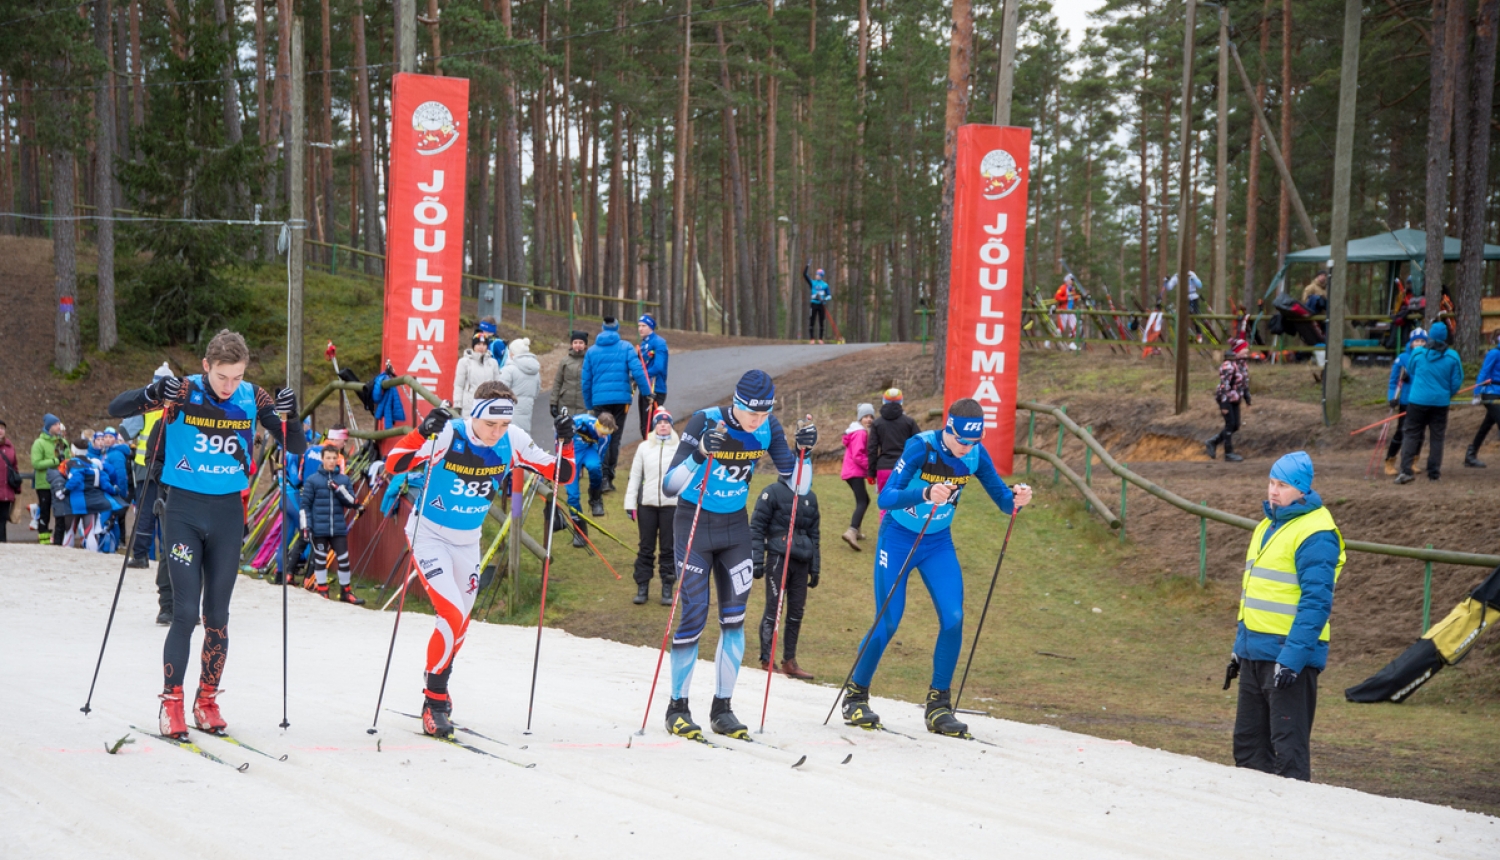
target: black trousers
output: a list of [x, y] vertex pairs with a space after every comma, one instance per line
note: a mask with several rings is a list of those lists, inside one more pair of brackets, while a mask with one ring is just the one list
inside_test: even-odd
[[0, 501], [0, 543], [7, 542], [8, 540], [6, 533], [15, 501]]
[[229, 605], [237, 578], [245, 515], [238, 494], [208, 495], [175, 488], [170, 491], [163, 524], [167, 566], [173, 593], [172, 621], [164, 645], [164, 683], [167, 688], [184, 685], [193, 629], [201, 616], [205, 630], [201, 655], [201, 684], [218, 686], [227, 656]]
[[[1395, 428], [1387, 447], [1386, 455], [1386, 459], [1390, 459], [1399, 455], [1404, 443], [1404, 437], [1403, 428], [1405, 419], [1403, 418], [1391, 422]], [[1418, 452], [1420, 452], [1421, 444], [1419, 440], [1418, 445]], [[1406, 407], [1402, 405], [1401, 410], [1406, 412]]]
[[1423, 406], [1409, 403], [1403, 423], [1404, 440], [1401, 453], [1400, 472], [1404, 474], [1412, 474], [1412, 468], [1422, 446], [1424, 429], [1430, 436], [1426, 468], [1427, 476], [1433, 480], [1439, 480], [1443, 458], [1443, 449], [1449, 410], [1448, 406]]
[[51, 489], [36, 489], [38, 509], [38, 525], [39, 535], [49, 534], [51, 530], [49, 526], [53, 499]]
[[870, 501], [865, 478], [848, 478], [844, 480], [850, 487], [854, 497], [855, 506], [851, 517], [850, 526], [859, 531]]
[[1242, 660], [1237, 713], [1233, 738], [1233, 750], [1236, 766], [1306, 781], [1310, 780], [1310, 735], [1316, 708], [1318, 669], [1307, 668], [1302, 671], [1293, 685], [1286, 689], [1276, 689], [1274, 683], [1275, 661]]
[[[808, 333], [809, 339], [824, 339], [825, 335], [826, 319], [826, 309], [824, 305], [820, 304], [811, 304], [808, 325]], [[814, 326], [815, 322], [817, 326], [816, 333], [814, 335]]]
[[1469, 452], [1476, 452], [1485, 440], [1492, 427], [1500, 426], [1500, 401], [1484, 402], [1485, 416], [1475, 437], [1469, 447]]
[[596, 414], [610, 413], [614, 418], [617, 430], [609, 436], [606, 446], [600, 451], [601, 469], [606, 480], [612, 483], [614, 478], [619, 457], [620, 443], [624, 427], [623, 423], [628, 413], [629, 404], [597, 405], [594, 410]]
[[1241, 428], [1241, 402], [1220, 402], [1219, 406], [1224, 423], [1223, 429], [1208, 441], [1212, 444], [1223, 444], [1226, 454], [1233, 452], [1232, 435]]
[[[779, 660], [794, 660], [807, 598], [809, 574], [809, 565], [792, 560], [787, 570], [786, 595], [786, 614], [782, 626], [782, 648], [778, 651]], [[773, 636], [784, 557], [773, 553], [767, 553], [765, 570], [766, 600], [760, 627], [760, 660], [769, 660]]]
[[639, 419], [641, 438], [646, 439], [651, 431], [651, 421], [654, 411], [653, 404], [660, 405], [665, 404], [666, 392], [658, 392], [653, 395], [642, 394], [638, 396]]
[[131, 552], [135, 559], [145, 559], [149, 557], [152, 544], [154, 540], [157, 521], [155, 505], [159, 490], [157, 480], [147, 479], [141, 482], [142, 491], [137, 506], [137, 519], [136, 532]]
[[677, 508], [673, 506], [643, 506], [638, 507], [636, 520], [639, 534], [638, 551], [634, 566], [634, 581], [639, 585], [644, 585], [652, 579], [653, 565], [657, 570], [663, 584], [672, 584], [676, 581], [674, 558], [674, 519]]

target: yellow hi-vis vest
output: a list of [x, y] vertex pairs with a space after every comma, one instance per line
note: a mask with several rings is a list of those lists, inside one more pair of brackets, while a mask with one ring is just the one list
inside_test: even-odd
[[[1346, 561], [1344, 541], [1327, 508], [1321, 507], [1282, 525], [1262, 547], [1262, 541], [1272, 522], [1264, 518], [1254, 531], [1246, 557], [1238, 619], [1251, 631], [1282, 636], [1289, 636], [1301, 597], [1296, 568], [1295, 554], [1302, 542], [1315, 533], [1331, 530], [1339, 540], [1340, 553], [1334, 576], [1336, 583]], [[1330, 637], [1330, 627], [1326, 622], [1319, 637], [1325, 643]]]
[[143, 427], [137, 438], [136, 451], [134, 461], [137, 465], [144, 466], [147, 461], [147, 445], [152, 429], [160, 419], [162, 414], [161, 408], [145, 413]]

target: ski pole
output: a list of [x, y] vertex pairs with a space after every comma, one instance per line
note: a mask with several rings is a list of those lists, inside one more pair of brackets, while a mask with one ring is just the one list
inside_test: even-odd
[[565, 518], [565, 523], [572, 533], [582, 539], [595, 557], [612, 573], [617, 580], [622, 580], [621, 576], [605, 557], [578, 523], [574, 522], [571, 517]]
[[991, 601], [996, 583], [1000, 572], [1017, 515], [1021, 511], [1021, 506], [1015, 506], [1009, 518], [1007, 529], [992, 577], [985, 603], [978, 622], [970, 651], [961, 680], [957, 694], [954, 698], [952, 706], [956, 712], [962, 696], [970, 669]]
[[[413, 576], [418, 568], [415, 562], [414, 546], [412, 546], [413, 570], [403, 583], [399, 601], [381, 684], [371, 728], [366, 732], [373, 735], [377, 732], [378, 720], [393, 654], [406, 594]], [[413, 544], [419, 529], [425, 504], [426, 495], [432, 481], [432, 465], [429, 461], [427, 480], [424, 480], [422, 491], [416, 510], [412, 531], [412, 540], [408, 543]], [[423, 448], [429, 448], [429, 459], [435, 450], [436, 433], [426, 438]]]
[[644, 735], [661, 667], [673, 626], [676, 611], [682, 591], [682, 582], [687, 574], [687, 566], [705, 496], [707, 483], [713, 467], [713, 457], [710, 453], [705, 463], [704, 474], [699, 487], [698, 498], [682, 560], [678, 586], [674, 591], [673, 601], [669, 613], [669, 617], [659, 650], [658, 658], [641, 727], [636, 735]]
[[[136, 519], [132, 526], [129, 545], [122, 561], [120, 573], [112, 601], [101, 646], [85, 704], [80, 708], [81, 712], [87, 715], [91, 712], [91, 703], [119, 600], [136, 536], [140, 527], [141, 512], [138, 511]], [[141, 501], [144, 501], [146, 490], [154, 479], [160, 485], [159, 476], [153, 476], [153, 465], [160, 454], [166, 434], [166, 425], [172, 417], [164, 406], [162, 418], [158, 421], [160, 428], [155, 449], [147, 460], [147, 478], [142, 490]]]
[[[278, 539], [278, 563], [280, 568], [283, 603], [283, 719], [280, 724], [280, 728], [285, 729], [290, 726], [287, 718], [289, 649], [288, 640], [288, 584], [291, 574], [287, 565], [286, 550], [289, 542], [287, 536], [288, 529], [284, 527]], [[287, 450], [287, 433], [286, 414], [280, 414], [282, 435], [281, 482], [281, 500], [278, 512], [284, 516], [286, 505], [287, 486], [286, 467], [289, 454]]]
[[1367, 464], [1365, 479], [1368, 480], [1372, 477], [1374, 468], [1378, 458], [1379, 452], [1386, 442], [1389, 431], [1390, 424], [1384, 424], [1378, 437]]
[[[773, 627], [760, 723], [757, 733], [764, 734], [765, 716], [768, 707], [769, 691], [775, 671], [775, 661], [776, 647], [790, 564], [791, 552], [795, 536], [795, 525], [799, 499], [798, 490], [805, 451], [799, 449], [797, 462], [794, 468], [792, 487], [793, 501], [785, 546], [785, 552], [777, 599], [776, 613], [773, 618]], [[806, 424], [800, 420], [798, 424], [799, 429]], [[810, 422], [810, 415], [805, 421]]]
[[839, 689], [837, 696], [823, 724], [827, 725], [842, 699], [845, 691], [859, 663], [862, 659], [870, 641], [894, 595], [909, 573], [909, 566], [938, 506], [933, 504], [907, 556], [897, 577], [877, 611], [873, 624], [861, 642], [856, 658]]
[[560, 467], [563, 440], [560, 435], [556, 440], [553, 465], [554, 473], [554, 482], [553, 502], [550, 507], [547, 523], [548, 532], [541, 587], [536, 641], [528, 706], [526, 727], [523, 733], [530, 734], [537, 678], [538, 674], [540, 649], [549, 580], [552, 546], [555, 533], [552, 528], [557, 512], [557, 471]]

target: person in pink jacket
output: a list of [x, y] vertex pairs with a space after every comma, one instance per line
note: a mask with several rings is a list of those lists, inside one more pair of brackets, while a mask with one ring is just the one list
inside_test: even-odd
[[843, 540], [855, 551], [863, 551], [857, 542], [865, 538], [860, 529], [870, 500], [865, 483], [874, 484], [874, 479], [870, 475], [867, 448], [867, 435], [875, 415], [873, 404], [862, 403], [857, 406], [857, 419], [846, 429], [842, 440], [845, 450], [841, 473], [841, 477], [850, 487], [854, 497], [855, 505], [849, 528], [842, 535]]

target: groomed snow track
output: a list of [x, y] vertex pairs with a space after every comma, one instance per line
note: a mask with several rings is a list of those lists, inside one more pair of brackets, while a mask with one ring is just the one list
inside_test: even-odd
[[[222, 706], [237, 737], [288, 761], [280, 762], [201, 736], [198, 743], [233, 764], [251, 763], [244, 774], [130, 730], [155, 726], [161, 645], [151, 572], [130, 571], [90, 717], [81, 713], [120, 558], [11, 543], [0, 551], [0, 858], [273, 858], [659, 857], [663, 856], [784, 857], [1270, 858], [1500, 857], [1500, 819], [1323, 785], [1297, 783], [1120, 742], [988, 718], [969, 718], [973, 732], [996, 746], [926, 736], [913, 704], [876, 700], [889, 726], [915, 738], [821, 725], [833, 688], [776, 679], [766, 740], [791, 752], [723, 740], [727, 750], [672, 739], [662, 730], [663, 689], [659, 688], [646, 736], [636, 738], [655, 651], [546, 630], [533, 735], [523, 735], [534, 628], [473, 626], [452, 679], [456, 719], [505, 744], [459, 735], [498, 756], [537, 765], [528, 771], [416, 735], [416, 721], [383, 712], [378, 736], [367, 735], [393, 616], [291, 594], [291, 728], [281, 731], [281, 591], [245, 578], [237, 585]], [[412, 615], [402, 623], [386, 703], [413, 713], [420, 705], [421, 665], [431, 619]], [[765, 675], [745, 669], [736, 696], [738, 715], [755, 726]], [[706, 719], [713, 673], [707, 664], [695, 674], [694, 709]], [[103, 747], [128, 733], [136, 740], [111, 757]]]

